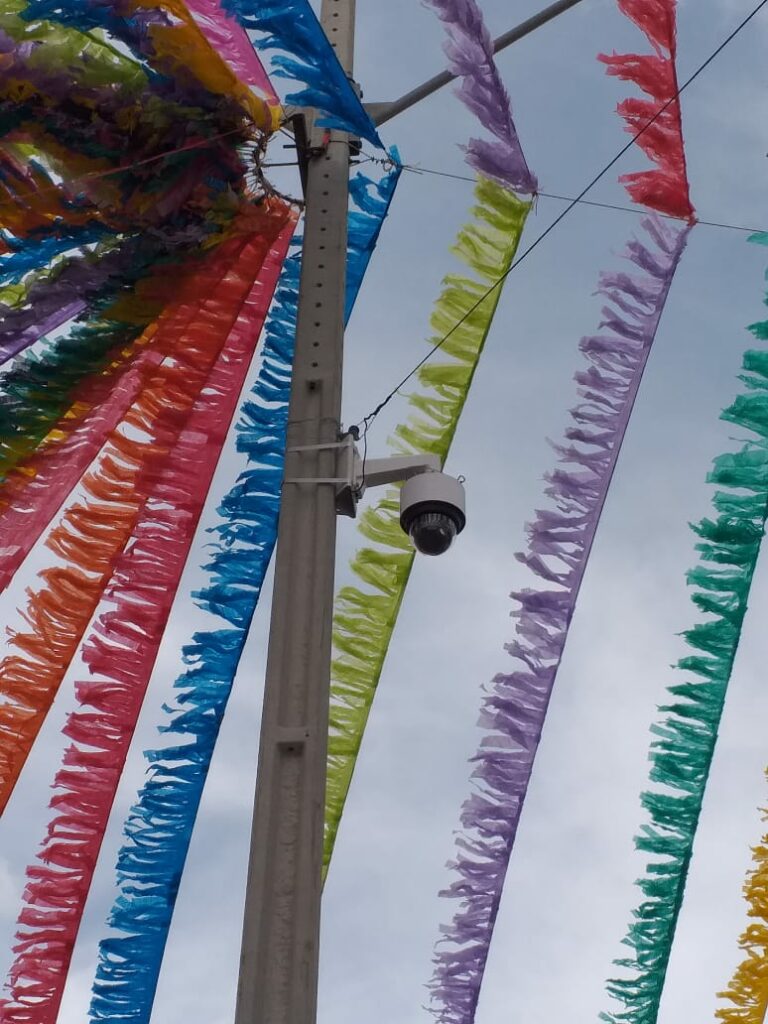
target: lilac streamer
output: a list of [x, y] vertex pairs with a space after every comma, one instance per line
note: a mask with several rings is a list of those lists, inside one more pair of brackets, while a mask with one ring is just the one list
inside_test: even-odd
[[510, 97], [502, 81], [495, 62], [492, 40], [476, 0], [425, 0], [445, 24], [448, 36], [444, 49], [449, 59], [449, 69], [462, 80], [457, 94], [468, 108], [498, 141], [494, 143], [473, 139], [465, 149], [468, 163], [480, 173], [521, 194], [532, 195], [538, 191], [538, 182], [528, 167], [513, 121]]
[[473, 760], [478, 790], [463, 805], [457, 857], [449, 866], [458, 877], [441, 895], [462, 901], [450, 925], [440, 927], [443, 938], [436, 948], [431, 988], [435, 1017], [443, 1024], [473, 1024], [505, 879], [542, 730], [586, 567], [624, 437], [674, 276], [687, 242], [690, 226], [676, 227], [654, 216], [642, 221], [650, 242], [630, 241], [625, 255], [642, 274], [608, 273], [601, 275], [598, 293], [606, 298], [599, 334], [582, 339], [580, 347], [589, 365], [575, 376], [582, 402], [571, 410], [572, 425], [565, 430], [565, 442], [553, 445], [560, 463], [546, 478], [554, 508], [537, 510], [535, 520], [527, 525], [528, 549], [515, 557], [553, 587], [544, 591], [525, 589], [511, 595], [521, 606], [515, 611], [516, 637], [505, 649], [521, 664], [512, 673], [497, 675], [482, 705], [479, 723], [487, 731]]
[[122, 279], [129, 270], [135, 257], [135, 248], [128, 246], [102, 254], [99, 259], [72, 259], [53, 280], [46, 278], [30, 286], [22, 306], [13, 308], [0, 303], [0, 366], [86, 309], [91, 301]]

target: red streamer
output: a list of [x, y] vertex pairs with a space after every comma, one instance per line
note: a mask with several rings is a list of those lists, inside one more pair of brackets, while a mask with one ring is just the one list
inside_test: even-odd
[[676, 68], [676, 0], [618, 0], [619, 7], [645, 34], [654, 48], [655, 54], [601, 55], [599, 59], [607, 65], [609, 74], [634, 83], [652, 99], [628, 98], [618, 105], [618, 111], [627, 123], [627, 129], [633, 136], [643, 131], [637, 142], [655, 166], [650, 170], [623, 175], [620, 179], [635, 202], [670, 216], [690, 221], [694, 220], [695, 214], [690, 195], [683, 138], [681, 109]]
[[[23, 653], [7, 655], [0, 664], [0, 695], [6, 699], [0, 708], [0, 812], [4, 809], [35, 739], [101, 597], [117, 557], [127, 543], [147, 497], [146, 486], [177, 441], [236, 320], [239, 311], [274, 242], [289, 218], [288, 206], [279, 201], [263, 208], [259, 233], [230, 241], [213, 252], [200, 271], [182, 286], [178, 302], [158, 326], [158, 347], [170, 357], [149, 375], [143, 391], [109, 441], [96, 469], [83, 480], [90, 500], [70, 508], [48, 539], [48, 546], [67, 561], [66, 566], [47, 569], [42, 574], [46, 587], [30, 595], [26, 615], [31, 630], [12, 635], [11, 643]], [[133, 440], [127, 434], [139, 431], [145, 439]]]
[[70, 715], [63, 733], [73, 741], [56, 776], [51, 807], [55, 814], [38, 857], [42, 864], [29, 867], [14, 964], [10, 972], [11, 999], [0, 1006], [0, 1019], [6, 1024], [55, 1024], [81, 919], [114, 798], [172, 604], [261, 327], [266, 316], [295, 224], [291, 217], [267, 252], [258, 278], [241, 304], [218, 360], [170, 456], [145, 480], [146, 500], [129, 545], [118, 557], [104, 596], [114, 610], [102, 612], [84, 649], [84, 661], [101, 679], [77, 682], [76, 693], [82, 709]]

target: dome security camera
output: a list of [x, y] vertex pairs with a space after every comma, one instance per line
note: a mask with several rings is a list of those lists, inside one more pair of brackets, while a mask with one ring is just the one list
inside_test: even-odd
[[405, 482], [401, 491], [401, 512], [400, 521], [403, 529], [411, 538], [417, 550], [423, 554], [433, 556], [444, 554], [450, 547], [454, 539], [464, 528], [466, 522], [465, 505], [465, 490], [460, 480], [440, 472], [424, 472], [412, 477]]

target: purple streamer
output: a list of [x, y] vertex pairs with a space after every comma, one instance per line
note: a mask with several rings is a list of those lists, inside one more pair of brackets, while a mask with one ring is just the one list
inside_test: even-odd
[[498, 141], [494, 143], [473, 139], [465, 149], [468, 163], [480, 173], [521, 194], [532, 195], [538, 191], [538, 182], [528, 167], [513, 121], [510, 97], [502, 81], [495, 62], [492, 40], [476, 0], [425, 0], [445, 24], [448, 36], [444, 49], [449, 59], [449, 69], [462, 80], [457, 94], [480, 122]]
[[516, 637], [505, 649], [521, 664], [511, 673], [497, 675], [482, 705], [479, 723], [487, 731], [473, 760], [477, 791], [463, 805], [457, 857], [449, 866], [458, 877], [441, 895], [462, 901], [450, 925], [441, 927], [443, 938], [436, 948], [431, 988], [435, 1017], [443, 1024], [473, 1024], [505, 878], [550, 699], [593, 542], [630, 418], [673, 279], [692, 227], [676, 227], [654, 216], [642, 221], [649, 241], [631, 240], [625, 255], [642, 274], [608, 273], [601, 275], [598, 293], [607, 299], [598, 335], [583, 338], [579, 347], [590, 365], [575, 375], [581, 401], [571, 412], [572, 425], [566, 429], [564, 443], [552, 445], [559, 456], [558, 467], [545, 477], [554, 508], [537, 510], [535, 520], [527, 525], [528, 549], [515, 557], [552, 587], [544, 591], [527, 589], [511, 595], [521, 606], [515, 611]]

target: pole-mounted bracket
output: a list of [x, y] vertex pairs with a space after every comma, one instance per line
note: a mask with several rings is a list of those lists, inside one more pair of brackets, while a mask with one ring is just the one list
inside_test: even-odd
[[413, 456], [395, 456], [378, 459], [369, 459], [361, 457], [352, 434], [347, 434], [340, 441], [308, 446], [298, 446], [288, 449], [287, 454], [297, 454], [333, 450], [337, 452], [336, 475], [332, 477], [293, 477], [284, 479], [284, 485], [335, 485], [337, 514], [355, 519], [357, 512], [357, 504], [367, 489], [405, 481], [415, 476], [431, 472], [440, 473], [441, 465], [438, 456], [427, 453]]

